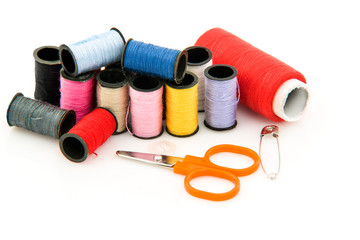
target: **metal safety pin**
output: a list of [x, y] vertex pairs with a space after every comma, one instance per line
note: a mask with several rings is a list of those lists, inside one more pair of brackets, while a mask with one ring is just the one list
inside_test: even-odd
[[[276, 179], [280, 171], [280, 167], [281, 159], [280, 154], [279, 135], [279, 127], [275, 125], [268, 125], [263, 128], [261, 132], [260, 138], [259, 155], [261, 159], [261, 166], [264, 172], [267, 176], [269, 178], [272, 180]], [[278, 154], [278, 167], [277, 172], [269, 173], [265, 170], [262, 159], [261, 152], [263, 137], [268, 135], [272, 135], [272, 137], [276, 138], [277, 142]]]

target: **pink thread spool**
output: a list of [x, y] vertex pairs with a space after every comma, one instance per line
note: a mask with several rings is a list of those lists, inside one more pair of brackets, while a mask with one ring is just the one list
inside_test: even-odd
[[91, 72], [83, 74], [73, 77], [69, 76], [64, 70], [61, 70], [60, 85], [60, 91], [61, 95], [60, 100], [60, 107], [64, 109], [70, 110], [74, 110], [76, 114], [76, 123], [82, 119], [86, 115], [91, 112], [94, 108], [95, 82], [95, 72]]
[[163, 91], [163, 83], [158, 79], [143, 75], [137, 75], [130, 81], [129, 86], [130, 103], [131, 125], [129, 131], [135, 136], [139, 138], [146, 139], [150, 139], [158, 137], [163, 133], [162, 119], [163, 109], [162, 99]]

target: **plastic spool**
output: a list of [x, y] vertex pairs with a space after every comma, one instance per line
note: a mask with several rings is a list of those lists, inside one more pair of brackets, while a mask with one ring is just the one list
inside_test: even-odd
[[205, 83], [206, 85], [204, 72], [206, 68], [212, 65], [212, 55], [211, 51], [207, 48], [199, 46], [192, 46], [185, 49], [188, 53], [188, 58], [187, 71], [194, 73], [198, 78], [198, 111], [202, 113], [205, 109], [204, 103], [205, 101]]
[[[116, 119], [114, 115], [108, 110], [103, 108], [96, 108], [90, 113], [86, 116], [78, 123], [67, 133], [61, 136], [59, 144], [60, 149], [64, 156], [71, 161], [76, 162], [82, 162], [87, 159], [88, 155], [92, 154], [99, 147], [108, 140], [109, 137], [113, 134], [117, 127], [116, 123]], [[104, 124], [106, 123], [109, 125], [104, 128], [103, 126], [101, 131], [97, 131], [101, 129], [100, 124]], [[87, 125], [91, 120], [93, 124]]]
[[[163, 109], [162, 98], [163, 86], [163, 82], [156, 78], [151, 77], [146, 75], [137, 75], [133, 77], [129, 83], [130, 89], [129, 88], [130, 102], [130, 115], [131, 113], [129, 129], [132, 135], [141, 139], [152, 139], [161, 136], [164, 130], [162, 124]], [[145, 109], [142, 109], [142, 112], [135, 112], [135, 107], [140, 107], [145, 106], [146, 103], [148, 107]], [[156, 99], [154, 93], [161, 90], [161, 94]], [[156, 102], [150, 106], [148, 106], [149, 101]], [[143, 119], [146, 115], [148, 122]], [[149, 122], [153, 124], [150, 127]], [[138, 96], [133, 96], [136, 94]], [[152, 99], [147, 99], [150, 97]]]
[[43, 46], [34, 50], [33, 55], [35, 62], [35, 81], [36, 85], [35, 87], [34, 98], [51, 104], [59, 107], [60, 101], [60, 94], [59, 90], [60, 82], [60, 76], [61, 62], [59, 56], [59, 47], [53, 46]]
[[[51, 105], [50, 104], [24, 97], [23, 93], [17, 93], [13, 98], [10, 103], [7, 112], [7, 121], [9, 126], [15, 126], [19, 127], [44, 135], [56, 138], [58, 138], [69, 131], [75, 124], [75, 115], [74, 111], [70, 110], [60, 109], [59, 107]], [[23, 105], [19, 107], [17, 105], [21, 101]]]
[[61, 93], [60, 104], [61, 108], [67, 109], [74, 110], [76, 114], [76, 122], [79, 122], [83, 117], [89, 113], [94, 109], [95, 101], [94, 102], [95, 96], [95, 82], [94, 80], [95, 76], [95, 72], [90, 72], [86, 73], [76, 76], [69, 76], [66, 71], [65, 72], [63, 68], [61, 71], [61, 82], [66, 81], [70, 81], [74, 88], [67, 87], [65, 90], [65, 85], [63, 82], [61, 85], [61, 90], [60, 88]]
[[186, 72], [182, 82], [178, 84], [174, 82], [166, 82], [166, 129], [169, 134], [173, 136], [180, 137], [188, 137], [193, 135], [197, 133], [199, 129], [198, 121], [197, 98], [197, 89], [198, 79], [196, 75], [190, 72]]
[[[121, 61], [122, 65], [122, 68], [126, 70], [155, 77], [158, 77], [172, 81], [173, 79], [176, 83], [180, 83], [185, 74], [188, 58], [188, 54], [186, 50], [180, 51], [179, 52], [174, 60], [174, 63], [171, 69], [173, 73], [172, 76], [165, 76], [162, 72], [158, 72], [159, 69], [153, 67], [149, 67], [153, 62], [153, 60], [160, 60], [161, 56], [157, 53], [153, 53], [149, 52], [142, 55], [141, 54], [132, 57], [139, 59], [139, 61], [134, 61], [138, 63], [138, 62], [147, 58], [154, 58], [152, 59], [148, 59], [150, 62], [146, 62], [144, 68], [130, 64], [128, 64], [128, 55], [129, 53], [128, 48], [129, 44], [133, 41], [138, 44], [145, 45], [151, 47], [166, 49], [166, 48], [161, 47], [151, 44], [136, 41], [131, 38], [126, 42], [123, 52]], [[163, 62], [173, 60], [171, 59], [162, 59]], [[162, 67], [166, 64], [162, 64], [161, 68]], [[129, 54], [135, 54], [134, 52]]]
[[97, 106], [105, 108], [111, 111], [115, 115], [117, 123], [117, 129], [115, 134], [126, 132], [126, 114], [129, 98], [126, 73], [121, 70], [114, 68], [110, 68], [105, 70], [101, 71], [97, 74], [96, 78], [98, 82], [97, 87]]
[[[229, 130], [235, 128], [237, 124], [236, 117], [236, 108], [238, 101], [236, 100], [237, 92], [237, 87], [231, 89], [221, 89], [219, 88], [215, 90], [223, 91], [217, 95], [218, 99], [211, 99], [214, 101], [221, 101], [220, 96], [225, 95], [224, 91], [226, 91], [226, 95], [233, 96], [235, 102], [227, 102], [226, 105], [223, 101], [223, 109], [217, 109], [222, 111], [220, 112], [212, 112], [211, 114], [215, 116], [210, 115], [210, 110], [214, 111], [214, 109], [210, 109], [211, 104], [210, 103], [208, 97], [205, 97], [205, 116], [204, 125], [210, 129], [218, 131]], [[233, 80], [237, 82], [236, 76], [238, 72], [235, 68], [229, 65], [221, 64], [217, 64], [208, 67], [205, 71], [205, 76], [207, 81], [214, 81], [223, 82]], [[216, 118], [216, 122], [220, 122], [223, 123], [227, 121], [232, 121], [229, 126], [220, 128], [219, 126], [213, 126], [211, 123], [212, 118]], [[209, 83], [206, 84], [209, 89]], [[234, 104], [234, 107], [232, 108], [231, 104]], [[206, 93], [209, 90], [207, 88]], [[232, 90], [234, 92], [228, 92]]]
[[[125, 42], [125, 40], [122, 34], [119, 30], [115, 28], [111, 28], [109, 32], [104, 33], [96, 35], [82, 41], [69, 45], [64, 44], [60, 46], [60, 57], [62, 65], [65, 70], [69, 76], [76, 76], [83, 73], [96, 70], [100, 68], [117, 62], [121, 60], [122, 53]], [[100, 40], [105, 39], [106, 34], [110, 34], [113, 32], [117, 32], [119, 35], [118, 42], [114, 43], [108, 43], [104, 41], [101, 45], [99, 44]], [[74, 51], [71, 49], [75, 47], [78, 49], [78, 54], [74, 54]]]

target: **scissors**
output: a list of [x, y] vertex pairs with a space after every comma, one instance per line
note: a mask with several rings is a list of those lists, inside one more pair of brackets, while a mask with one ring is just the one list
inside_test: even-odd
[[[205, 153], [204, 157], [199, 157], [187, 155], [184, 158], [158, 154], [124, 151], [119, 150], [115, 153], [119, 156], [131, 159], [163, 166], [169, 168], [173, 168], [173, 172], [180, 174], [185, 175], [184, 183], [186, 191], [190, 194], [196, 197], [216, 201], [220, 201], [227, 200], [237, 195], [240, 189], [240, 182], [238, 177], [252, 174], [259, 168], [260, 162], [260, 158], [257, 153], [252, 150], [251, 149], [239, 146], [227, 144], [218, 145], [211, 148]], [[210, 176], [224, 179], [230, 181], [234, 184], [233, 188], [227, 192], [221, 193], [214, 193], [200, 190], [191, 186], [190, 181], [200, 176]], [[251, 166], [241, 169], [237, 169], [220, 166], [215, 164], [210, 161], [210, 157], [218, 153], [222, 153], [225, 152], [233, 153], [248, 156], [255, 162]]]

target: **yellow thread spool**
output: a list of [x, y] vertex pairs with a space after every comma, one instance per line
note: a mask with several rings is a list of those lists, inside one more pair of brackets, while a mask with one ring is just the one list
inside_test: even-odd
[[166, 82], [166, 129], [168, 133], [174, 136], [181, 137], [187, 137], [195, 134], [199, 130], [198, 123], [198, 91], [197, 87], [198, 83], [198, 79], [196, 75], [190, 72], [186, 72], [183, 79], [181, 83], [177, 84], [174, 82]]

